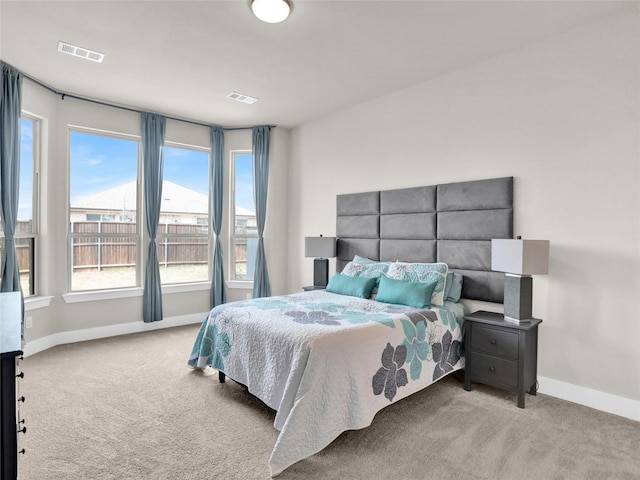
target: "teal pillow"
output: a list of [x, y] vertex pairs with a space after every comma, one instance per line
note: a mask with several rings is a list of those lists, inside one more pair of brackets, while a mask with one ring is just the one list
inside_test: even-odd
[[463, 275], [458, 273], [453, 273], [453, 281], [451, 282], [451, 286], [449, 290], [445, 296], [445, 300], [453, 302], [457, 302], [460, 300], [463, 280]]
[[444, 295], [448, 270], [447, 264], [442, 262], [434, 263], [416, 263], [396, 262], [391, 264], [385, 274], [391, 279], [414, 282], [429, 283], [433, 281], [437, 281], [430, 303], [437, 306], [443, 306], [445, 297]]
[[452, 287], [454, 277], [454, 273], [452, 272], [448, 272], [446, 278], [445, 288], [444, 293], [444, 300], [447, 301]]
[[438, 281], [425, 283], [421, 282], [412, 282], [392, 279], [381, 275], [376, 297], [376, 301], [387, 303], [405, 305], [425, 309], [430, 308], [432, 295]]
[[343, 295], [365, 298], [369, 298], [377, 282], [377, 278], [354, 277], [337, 273], [331, 277], [326, 288], [326, 291]]

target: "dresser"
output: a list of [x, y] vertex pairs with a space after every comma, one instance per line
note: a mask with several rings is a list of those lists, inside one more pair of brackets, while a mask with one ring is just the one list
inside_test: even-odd
[[17, 383], [23, 374], [17, 372], [17, 365], [22, 353], [21, 333], [22, 329], [22, 301], [20, 292], [0, 293], [0, 434], [0, 480], [16, 480], [18, 471], [18, 434], [27, 432], [23, 421], [19, 417], [19, 404], [24, 401], [24, 397], [19, 397]]
[[464, 317], [466, 361], [464, 389], [470, 391], [472, 381], [514, 391], [517, 395], [517, 407], [525, 408], [525, 392], [535, 396], [537, 389], [537, 361], [538, 327], [542, 320], [534, 319], [524, 323], [515, 323], [504, 319], [502, 314], [480, 311]]

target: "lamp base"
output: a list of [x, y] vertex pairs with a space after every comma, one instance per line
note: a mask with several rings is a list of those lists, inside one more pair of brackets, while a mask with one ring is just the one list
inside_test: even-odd
[[532, 277], [528, 275], [523, 275], [505, 274], [504, 304], [504, 314], [505, 320], [517, 323], [525, 323], [532, 320]]
[[324, 258], [314, 258], [314, 286], [323, 288], [327, 286], [328, 282], [329, 270], [329, 263], [328, 259]]

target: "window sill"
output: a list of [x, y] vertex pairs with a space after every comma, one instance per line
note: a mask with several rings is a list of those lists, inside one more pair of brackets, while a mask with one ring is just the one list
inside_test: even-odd
[[231, 280], [226, 282], [226, 284], [227, 288], [232, 289], [253, 289], [253, 281], [247, 281]]
[[207, 281], [207, 282], [190, 283], [178, 284], [174, 284], [162, 286], [162, 293], [167, 294], [198, 291], [211, 290], [211, 282]]
[[[66, 303], [77, 303], [104, 300], [108, 300], [133, 297], [139, 297], [143, 296], [143, 288], [137, 287], [138, 288], [102, 290], [74, 292], [61, 295]], [[162, 286], [162, 294], [168, 294], [210, 290], [210, 282], [175, 284]]]
[[143, 288], [131, 288], [129, 289], [118, 289], [94, 291], [78, 292], [69, 293], [62, 295], [65, 303], [77, 303], [94, 301], [116, 299], [132, 297], [138, 297], [143, 295]]
[[25, 311], [29, 311], [49, 307], [52, 297], [53, 296], [36, 296], [30, 297], [25, 298]]

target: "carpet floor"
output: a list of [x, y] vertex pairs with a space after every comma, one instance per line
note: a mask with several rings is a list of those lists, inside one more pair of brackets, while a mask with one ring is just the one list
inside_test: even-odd
[[[26, 376], [20, 382], [20, 394], [27, 397], [20, 414], [26, 419], [27, 433], [20, 436], [20, 447], [27, 450], [19, 459], [19, 480], [150, 479], [158, 480], [269, 479], [268, 458], [279, 434], [273, 426], [275, 413], [232, 381], [220, 385], [215, 371], [193, 371], [185, 365], [200, 326], [193, 325], [55, 347], [24, 359], [21, 367]], [[277, 478], [283, 480], [337, 479], [454, 480], [560, 480], [640, 479], [640, 423], [541, 394], [527, 397], [525, 410], [515, 407], [515, 394], [476, 384], [471, 392], [464, 391], [461, 379], [451, 375], [429, 387], [380, 411], [367, 429], [344, 432], [324, 450], [290, 467]]]

